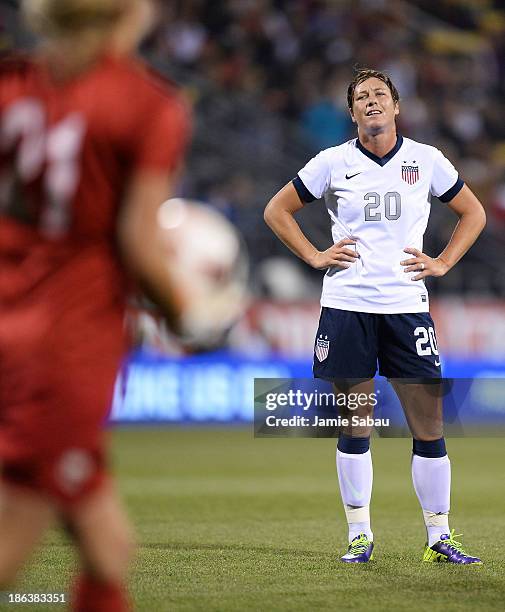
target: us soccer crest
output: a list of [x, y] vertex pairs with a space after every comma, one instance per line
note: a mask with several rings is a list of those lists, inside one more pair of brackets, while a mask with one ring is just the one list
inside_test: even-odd
[[413, 164], [417, 163], [414, 161], [411, 165], [407, 165], [407, 162], [404, 162], [404, 165], [402, 165], [402, 179], [406, 182], [411, 185], [419, 180], [419, 166]]
[[315, 352], [317, 359], [321, 362], [325, 360], [328, 356], [330, 343], [325, 334], [324, 339], [322, 334], [320, 334], [316, 341]]

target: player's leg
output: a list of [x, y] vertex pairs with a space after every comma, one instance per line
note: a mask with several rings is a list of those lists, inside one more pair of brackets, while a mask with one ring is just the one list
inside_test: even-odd
[[465, 554], [449, 527], [450, 494], [451, 490], [451, 465], [446, 450], [445, 440], [443, 436], [443, 384], [439, 381], [441, 374], [433, 322], [428, 313], [401, 315], [385, 315], [379, 332], [380, 344], [379, 356], [380, 372], [388, 377], [400, 400], [413, 438], [412, 473], [413, 484], [422, 510], [428, 540], [424, 560], [429, 561], [445, 560], [457, 563], [477, 563], [479, 559]]
[[49, 526], [54, 518], [54, 508], [47, 498], [34, 491], [17, 487], [13, 487], [4, 482], [0, 488], [0, 591], [5, 589], [14, 582], [20, 570], [40, 540], [42, 535]]
[[397, 380], [391, 381], [403, 406], [413, 437], [412, 476], [415, 491], [422, 509], [427, 535], [427, 543], [423, 559], [428, 562], [445, 561], [460, 564], [482, 563], [479, 558], [471, 556], [464, 552], [461, 543], [455, 540], [454, 531], [449, 529], [449, 520], [451, 481], [451, 464], [447, 454], [443, 432], [443, 417], [441, 384], [410, 384]]
[[109, 482], [105, 482], [100, 488], [75, 505], [64, 517], [69, 530], [75, 541], [79, 551], [82, 569], [75, 586], [74, 601], [75, 610], [81, 612], [122, 612], [130, 609], [126, 587], [126, 581], [134, 549], [132, 529], [114, 486]]
[[423, 512], [429, 546], [440, 540], [441, 536], [450, 532], [448, 519], [450, 506], [451, 470], [450, 461], [447, 454], [443, 431], [441, 383], [426, 384], [420, 383], [406, 383], [399, 379], [389, 379], [400, 400], [413, 438], [412, 473], [413, 484]]
[[[370, 506], [373, 478], [373, 471], [370, 444], [371, 426], [354, 426], [350, 424], [342, 428], [337, 445], [336, 462], [340, 491], [348, 526], [349, 552], [341, 559], [350, 562], [357, 562], [371, 558], [373, 537], [370, 519]], [[344, 386], [340, 384], [334, 384], [335, 393], [358, 394], [366, 393], [369, 397], [374, 389], [373, 378], [354, 385]], [[351, 410], [347, 407], [341, 407], [340, 415], [352, 423], [352, 416], [364, 417], [373, 416], [373, 406], [370, 404], [361, 405], [355, 410]]]
[[[376, 369], [377, 356], [376, 347], [376, 316], [371, 314], [322, 308], [316, 340], [314, 360], [314, 376], [334, 382], [335, 393], [344, 393], [347, 397], [352, 393], [373, 393], [373, 379]], [[371, 558], [373, 547], [373, 535], [370, 524], [370, 503], [373, 475], [370, 447], [370, 428], [352, 424], [352, 416], [366, 417], [372, 415], [372, 405], [367, 402], [353, 410], [348, 409], [350, 403], [346, 401], [346, 406], [340, 406], [340, 413], [343, 418], [349, 419], [349, 425], [343, 427], [340, 433], [336, 454], [337, 471], [341, 495], [348, 524], [349, 548], [342, 560], [346, 562], [366, 562]]]
[[54, 506], [49, 495], [39, 487], [40, 458], [46, 451], [45, 444], [48, 438], [45, 417], [49, 412], [40, 400], [46, 396], [46, 373], [43, 367], [47, 360], [41, 359], [37, 341], [44, 316], [37, 317], [35, 313], [24, 308], [7, 307], [2, 304], [0, 310], [0, 419], [0, 591], [14, 581], [19, 571], [25, 563], [54, 517]]
[[[71, 320], [74, 314], [70, 311], [64, 313], [58, 328], [59, 336], [53, 361], [56, 376], [54, 387], [61, 405], [66, 407], [65, 415], [58, 414], [60, 422], [64, 417], [66, 426], [65, 448], [61, 452], [60, 464], [64, 461], [66, 477], [72, 476], [72, 482], [61, 480], [57, 483], [62, 495], [71, 490], [71, 498], [62, 505], [62, 517], [74, 539], [80, 555], [82, 569], [75, 586], [74, 605], [76, 610], [90, 612], [121, 612], [129, 608], [126, 586], [127, 574], [132, 555], [132, 531], [116, 491], [106, 472], [105, 448], [107, 440], [102, 431], [111, 403], [115, 379], [124, 351], [124, 340], [122, 336], [123, 320], [122, 313], [114, 311], [105, 303], [102, 317], [85, 318], [82, 326], [87, 332], [87, 340], [83, 342], [83, 329], [75, 330]], [[76, 450], [81, 479], [76, 483]]]

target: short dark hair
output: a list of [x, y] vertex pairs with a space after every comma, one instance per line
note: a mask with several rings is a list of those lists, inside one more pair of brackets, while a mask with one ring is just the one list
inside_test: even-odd
[[390, 77], [386, 73], [372, 69], [366, 68], [360, 68], [362, 69], [357, 69], [353, 78], [348, 87], [347, 94], [347, 101], [349, 109], [352, 110], [353, 106], [354, 93], [357, 86], [369, 78], [376, 78], [384, 82], [388, 87], [391, 93], [393, 100], [395, 103], [399, 102], [399, 95], [397, 90]]

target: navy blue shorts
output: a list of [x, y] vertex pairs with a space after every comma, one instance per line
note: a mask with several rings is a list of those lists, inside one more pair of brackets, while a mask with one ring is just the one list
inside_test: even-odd
[[441, 370], [433, 320], [429, 313], [387, 314], [365, 313], [322, 307], [315, 344], [313, 368], [314, 377], [329, 380], [349, 378], [372, 378], [376, 374], [378, 362], [380, 376], [391, 378], [441, 378]]

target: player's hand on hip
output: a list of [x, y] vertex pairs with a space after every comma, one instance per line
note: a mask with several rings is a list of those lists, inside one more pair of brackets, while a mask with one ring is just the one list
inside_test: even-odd
[[432, 258], [415, 248], [405, 248], [404, 252], [415, 256], [414, 257], [400, 262], [401, 265], [404, 266], [404, 272], [419, 272], [410, 279], [416, 281], [421, 280], [429, 276], [439, 277], [444, 275], [448, 271], [449, 267], [444, 261], [439, 258]]
[[317, 251], [310, 264], [317, 269], [325, 269], [329, 267], [338, 267], [344, 269], [349, 268], [353, 262], [354, 264], [360, 256], [356, 251], [348, 247], [352, 245], [356, 245], [356, 240], [350, 239], [341, 240], [324, 251]]

